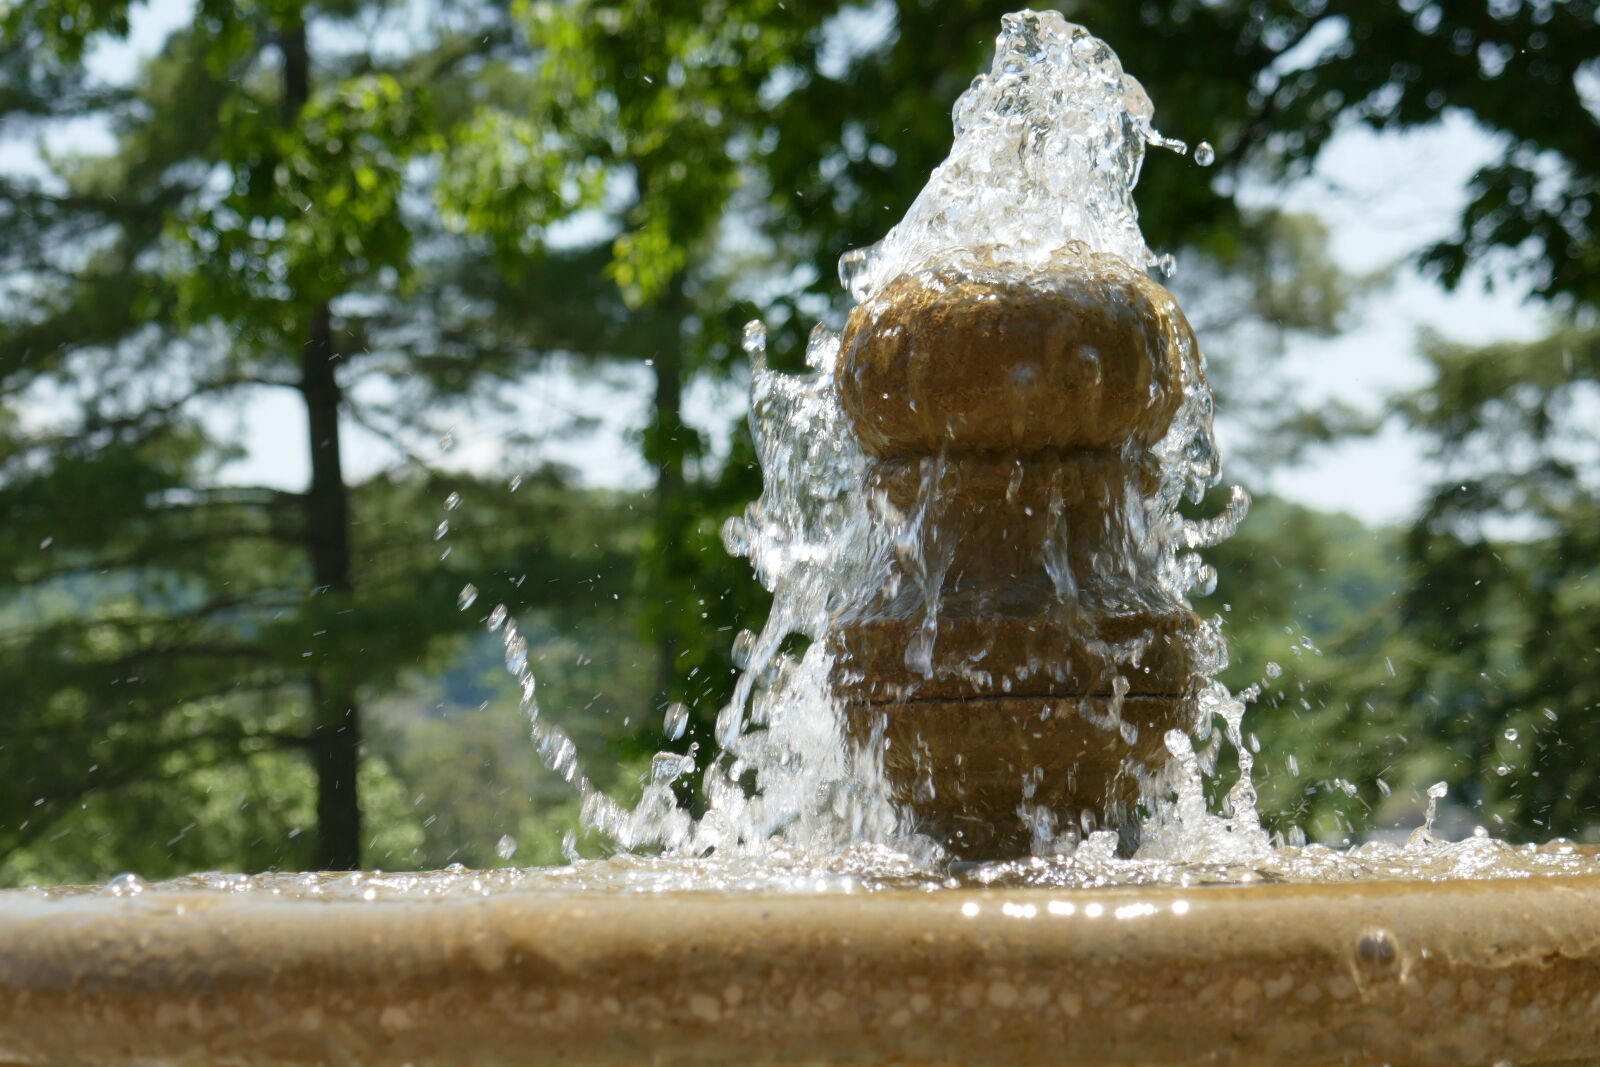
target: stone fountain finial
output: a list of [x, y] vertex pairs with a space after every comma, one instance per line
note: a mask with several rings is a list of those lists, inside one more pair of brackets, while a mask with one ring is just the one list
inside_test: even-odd
[[1170, 294], [1143, 271], [1154, 259], [1141, 234], [1131, 193], [1149, 143], [1182, 149], [1153, 130], [1150, 100], [1106, 44], [1053, 11], [1006, 15], [992, 67], [955, 104], [955, 144], [903, 218], [876, 246], [845, 254], [840, 275], [856, 301], [834, 370], [841, 402], [867, 457], [878, 543], [894, 545], [880, 587], [860, 591], [832, 628], [834, 687], [844, 707], [845, 730], [861, 749], [879, 750], [892, 793], [917, 824], [961, 856], [990, 859], [1056, 843], [1060, 831], [1128, 826], [1145, 784], [1167, 760], [1166, 732], [1193, 725], [1206, 672], [1219, 665], [1183, 595], [1199, 559], [1179, 558], [1178, 494], [1209, 478], [1209, 409], [1193, 334]]
[[891, 791], [920, 827], [964, 858], [1025, 855], [1034, 839], [1071, 826], [1126, 826], [1144, 782], [1166, 761], [1165, 732], [1194, 722], [1192, 697], [1202, 680], [1193, 650], [1201, 624], [1164, 573], [1161, 540], [1150, 528], [1161, 516], [1159, 446], [1201, 372], [1191, 329], [1168, 291], [1118, 258], [1068, 250], [1035, 269], [995, 263], [979, 253], [905, 273], [854, 308], [835, 370], [839, 394], [871, 464], [868, 491], [895, 552], [884, 588], [866, 590], [834, 632], [835, 684], [845, 707], [845, 730], [859, 746], [879, 746]]

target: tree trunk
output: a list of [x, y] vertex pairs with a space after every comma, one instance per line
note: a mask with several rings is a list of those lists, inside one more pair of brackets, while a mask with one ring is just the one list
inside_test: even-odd
[[[343, 476], [339, 434], [341, 390], [336, 374], [330, 307], [324, 301], [311, 307], [301, 354], [300, 390], [306, 406], [309, 435], [310, 483], [305, 496], [305, 543], [311, 566], [315, 595], [347, 597], [354, 588], [351, 564], [349, 495]], [[361, 862], [361, 813], [358, 786], [360, 735], [359, 709], [341, 670], [314, 673], [307, 679], [313, 712], [311, 753], [317, 778], [317, 827], [314, 864], [324, 870], [358, 870]], [[296, 18], [285, 27], [280, 43], [284, 64], [284, 122], [293, 123], [310, 96], [310, 65], [304, 22]]]
[[[685, 484], [682, 408], [683, 369], [681, 353], [675, 342], [656, 352], [653, 362], [655, 382], [654, 407], [654, 457], [656, 480], [654, 497], [658, 559], [669, 567], [683, 554], [681, 500]], [[658, 663], [657, 687], [658, 701], [663, 705], [670, 700], [676, 678], [680, 645], [673, 604], [663, 604], [661, 629], [657, 635]], [[676, 281], [661, 309], [675, 322], [680, 302], [681, 283]], [[661, 595], [671, 597], [671, 589], [662, 589]]]

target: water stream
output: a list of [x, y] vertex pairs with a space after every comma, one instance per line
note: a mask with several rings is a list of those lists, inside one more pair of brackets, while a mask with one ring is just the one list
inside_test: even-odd
[[[868, 488], [868, 461], [846, 414], [835, 373], [841, 337], [820, 324], [810, 336], [806, 375], [782, 374], [765, 365], [765, 327], [753, 321], [743, 339], [753, 365], [751, 418], [765, 480], [763, 495], [724, 529], [728, 551], [749, 560], [775, 601], [762, 631], [739, 636], [740, 678], [716, 725], [721, 752], [702, 772], [708, 812], [696, 822], [672, 803], [669, 785], [690, 763], [664, 753], [642, 803], [629, 813], [596, 802], [593, 821], [627, 849], [654, 845], [673, 855], [761, 856], [784, 850], [823, 856], [874, 848], [936, 864], [940, 854], [891, 803], [874, 746], [853, 746], [842, 736], [831, 634], [864, 590], [910, 585], [927, 606], [924, 632], [905, 655], [911, 669], [927, 675], [951, 550], [937, 535], [929, 513], [939, 508], [940, 460], [924, 461], [922, 484], [910, 507], [896, 507]], [[1147, 146], [1186, 151], [1154, 130], [1148, 97], [1105, 44], [1054, 12], [1007, 15], [990, 72], [976, 79], [955, 105], [955, 144], [906, 215], [878, 244], [841, 257], [840, 279], [857, 305], [871, 301], [899, 278], [942, 280], [951, 270], [1039, 278], [1046, 285], [1081, 268], [1137, 271], [1171, 269], [1144, 244], [1132, 193]], [[1178, 514], [1181, 499], [1196, 500], [1218, 482], [1220, 466], [1211, 431], [1211, 398], [1198, 352], [1184, 351], [1181, 401], [1169, 429], [1140, 459], [1155, 468], [1156, 491], [1111, 513], [1113, 552], [1094, 565], [1108, 580], [1082, 584], [1066, 561], [1067, 545], [1086, 534], [1056, 508], [1051, 518], [1060, 561], [1045, 560], [1058, 602], [1071, 611], [1167, 610], [1216, 579], [1197, 551], [1224, 539], [1245, 515], [1249, 499], [1238, 489], [1221, 517], [1192, 523]], [[1149, 860], [1237, 863], [1264, 858], [1272, 848], [1255, 812], [1250, 753], [1240, 737], [1243, 704], [1212, 680], [1196, 699], [1192, 731], [1172, 730], [1165, 741], [1174, 758], [1163, 781], [1150, 784], [1141, 855]], [[1057, 826], [1041, 811], [1035, 851], [1051, 857], [1104, 853], [1108, 840], [1089, 825]], [[1202, 783], [1223, 743], [1234, 745], [1242, 773], [1222, 814], [1206, 810]], [[1200, 674], [1211, 679], [1227, 662], [1219, 620], [1211, 620], [1190, 639]], [[1143, 649], [1137, 640], [1106, 653], [1114, 673], [1132, 668]], [[794, 634], [806, 639], [804, 652], [790, 654]], [[1012, 476], [1012, 495], [1025, 474], [1020, 462]]]

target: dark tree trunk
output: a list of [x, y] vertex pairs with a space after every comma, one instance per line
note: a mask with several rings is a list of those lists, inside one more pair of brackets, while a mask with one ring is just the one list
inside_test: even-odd
[[[335, 372], [335, 356], [329, 310], [325, 304], [313, 309], [308, 342], [303, 349], [300, 385], [308, 416], [311, 477], [306, 499], [306, 540], [317, 595], [348, 596], [353, 589], [350, 553], [349, 499], [343, 477], [339, 435], [340, 388]], [[335, 670], [332, 677], [312, 676], [310, 689], [314, 704], [313, 757], [318, 782], [316, 864], [321, 869], [358, 869], [361, 861], [361, 817], [358, 777], [360, 722], [354, 696], [345, 685], [332, 680], [343, 673]]]
[[[341, 389], [336, 373], [336, 353], [329, 306], [324, 301], [311, 308], [301, 355], [300, 390], [306, 407], [309, 436], [310, 484], [305, 496], [305, 541], [315, 588], [313, 596], [347, 596], [354, 590], [351, 564], [349, 495], [343, 475], [339, 435]], [[361, 812], [358, 785], [360, 734], [359, 710], [341, 670], [312, 674], [307, 682], [313, 708], [311, 753], [317, 778], [317, 827], [314, 864], [324, 870], [358, 870], [361, 862]], [[310, 63], [303, 20], [286, 25], [280, 44], [284, 63], [284, 106], [286, 123], [294, 121], [310, 96]]]
[[[655, 380], [654, 417], [655, 511], [658, 559], [674, 568], [683, 553], [682, 502], [685, 480], [684, 445], [682, 415], [683, 368], [681, 353], [675, 341], [656, 353], [653, 363]], [[673, 605], [669, 602], [662, 606], [660, 631], [657, 635], [658, 663], [657, 687], [658, 701], [663, 704], [670, 700], [676, 678], [680, 645]], [[662, 309], [673, 319], [679, 305], [679, 283], [675, 283]], [[664, 588], [660, 595], [670, 598], [673, 591]]]

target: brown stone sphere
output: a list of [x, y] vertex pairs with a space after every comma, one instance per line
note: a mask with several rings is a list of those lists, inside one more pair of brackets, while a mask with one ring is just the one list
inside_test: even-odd
[[1150, 446], [1167, 431], [1182, 400], [1186, 377], [1197, 373], [1193, 334], [1175, 300], [1162, 286], [1113, 257], [1071, 255], [1034, 270], [974, 262], [931, 265], [902, 275], [852, 310], [844, 332], [836, 374], [842, 401], [868, 454], [883, 457], [934, 454], [944, 449], [957, 454], [1028, 454], [1043, 450], [1114, 450], [1129, 442]]

